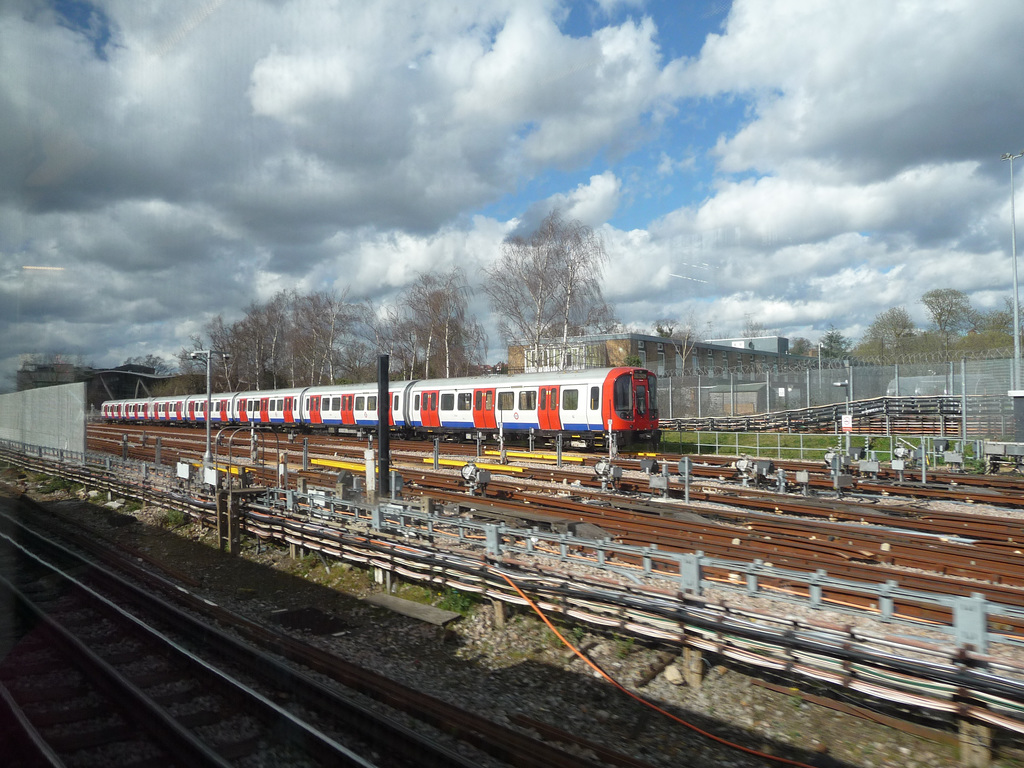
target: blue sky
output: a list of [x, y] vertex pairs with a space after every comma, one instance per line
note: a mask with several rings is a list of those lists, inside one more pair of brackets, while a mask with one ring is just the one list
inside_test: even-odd
[[[516, 0], [379, 0], [364, 3], [312, 0], [7, 0], [0, 13], [0, 328], [0, 388], [25, 353], [57, 352], [103, 366], [148, 353], [171, 357], [218, 312], [230, 323], [250, 304], [282, 290], [333, 289], [355, 301], [393, 302], [420, 272], [461, 266], [475, 276], [495, 260], [503, 238], [554, 208], [595, 228], [609, 253], [603, 288], [626, 328], [647, 332], [663, 317], [691, 323], [706, 337], [736, 336], [749, 318], [785, 335], [816, 339], [832, 325], [856, 339], [879, 312], [902, 305], [923, 328], [928, 320], [918, 298], [931, 288], [958, 288], [980, 309], [1000, 308], [1010, 291], [1009, 170], [999, 155], [1024, 148], [1024, 104], [1015, 81], [1024, 67], [1024, 6], [1014, 0], [903, 0], [715, 0], [687, 2]], [[504, 347], [479, 290], [471, 308], [489, 332], [489, 359], [502, 360]], [[63, 267], [62, 271], [25, 271], [26, 265]]]

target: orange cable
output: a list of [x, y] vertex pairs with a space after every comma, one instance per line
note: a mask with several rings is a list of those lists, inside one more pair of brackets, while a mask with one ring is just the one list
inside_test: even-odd
[[501, 571], [491, 568], [491, 570], [503, 578], [531, 607], [554, 634], [577, 656], [602, 677], [625, 694], [640, 703], [709, 739], [734, 749], [768, 760], [800, 768], [814, 768], [806, 763], [761, 752], [729, 741], [706, 731], [693, 724], [682, 719], [638, 695], [630, 691], [610, 676], [563, 636], [539, 608], [520, 588], [511, 578]]

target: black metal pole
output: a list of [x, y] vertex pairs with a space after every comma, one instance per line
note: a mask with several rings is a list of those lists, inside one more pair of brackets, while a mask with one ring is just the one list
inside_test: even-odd
[[390, 496], [390, 447], [389, 443], [390, 431], [389, 427], [391, 408], [389, 388], [389, 356], [384, 354], [378, 356], [378, 370], [377, 374], [378, 390], [378, 481], [379, 494], [383, 498]]

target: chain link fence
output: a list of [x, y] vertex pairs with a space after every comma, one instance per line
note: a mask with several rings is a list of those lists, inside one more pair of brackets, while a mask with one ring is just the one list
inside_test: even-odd
[[962, 361], [958, 363], [917, 363], [882, 366], [849, 365], [791, 370], [745, 367], [737, 369], [716, 369], [705, 373], [681, 375], [662, 375], [659, 379], [659, 410], [662, 419], [742, 416], [792, 410], [888, 396], [897, 397], [946, 395], [956, 397], [981, 395], [998, 396], [1006, 399], [1008, 409], [1012, 410], [1010, 399], [1012, 359]]

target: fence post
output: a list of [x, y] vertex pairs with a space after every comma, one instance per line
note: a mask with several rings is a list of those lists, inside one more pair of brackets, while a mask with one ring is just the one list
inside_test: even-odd
[[987, 601], [983, 593], [973, 593], [968, 597], [961, 596], [954, 598], [953, 614], [956, 642], [958, 647], [963, 648], [969, 645], [973, 647], [976, 653], [988, 653]]
[[961, 439], [962, 443], [961, 447], [962, 455], [966, 456], [967, 424], [967, 376], [966, 357], [962, 357], [961, 362]]
[[692, 554], [682, 554], [679, 559], [680, 585], [682, 592], [697, 595], [701, 595], [701, 559], [703, 556], [703, 551], [698, 551]]

